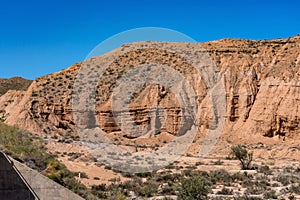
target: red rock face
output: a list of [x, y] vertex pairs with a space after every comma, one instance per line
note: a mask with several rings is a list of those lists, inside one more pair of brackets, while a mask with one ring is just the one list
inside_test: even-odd
[[[269, 137], [279, 136], [289, 138], [293, 138], [300, 135], [299, 121], [300, 117], [300, 36], [287, 39], [255, 41], [228, 39], [198, 44], [205, 48], [223, 75], [222, 79], [226, 89], [227, 110], [224, 130], [224, 134], [241, 135], [245, 136], [258, 135]], [[26, 93], [10, 92], [0, 98], [0, 105], [6, 116], [6, 122], [10, 124], [16, 124], [37, 134], [56, 135], [61, 135], [67, 138], [75, 139], [76, 133], [72, 112], [72, 96], [74, 81], [80, 67], [83, 63], [77, 63], [69, 68], [57, 73], [52, 74], [36, 79]], [[129, 70], [140, 64], [154, 62], [167, 65], [184, 74], [193, 74], [193, 68], [183, 59], [171, 53], [153, 49], [147, 49], [130, 52], [116, 59], [106, 71], [97, 86], [96, 99], [96, 122], [106, 133], [122, 131], [114, 119], [110, 107], [112, 91], [118, 79]], [[153, 112], [150, 107], [159, 106], [166, 109], [165, 121], [160, 131], [176, 135], [182, 116], [179, 103], [171, 92], [158, 85], [150, 85], [139, 90], [131, 100], [129, 112], [120, 111], [122, 115], [130, 117], [139, 125], [149, 125], [150, 121], [149, 113]], [[211, 122], [211, 111], [206, 100], [207, 88], [201, 77], [190, 77], [190, 82], [196, 93], [201, 110], [199, 130], [206, 130]], [[97, 66], [91, 66], [89, 74], [93, 77], [93, 71], [97, 70]], [[182, 48], [180, 43], [169, 43], [176, 48]], [[102, 57], [95, 57], [94, 61], [101, 61]], [[83, 86], [78, 90], [85, 90]]]

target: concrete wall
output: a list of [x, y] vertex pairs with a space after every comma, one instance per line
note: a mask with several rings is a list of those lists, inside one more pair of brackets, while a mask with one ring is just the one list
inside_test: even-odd
[[34, 191], [41, 200], [84, 200], [83, 198], [64, 187], [55, 182], [48, 178], [42, 175], [38, 172], [17, 161], [14, 160], [13, 162], [22, 175]]
[[33, 193], [30, 189], [28, 185], [22, 180], [22, 178], [14, 168], [12, 164], [8, 158], [2, 153], [0, 153], [0, 199], [3, 200], [34, 200], [36, 199]]
[[82, 200], [84, 199], [71, 191], [48, 178], [42, 175], [38, 172], [33, 170], [25, 165], [11, 158], [9, 158], [4, 154], [0, 152], [0, 200], [33, 200], [37, 199], [46, 200]]

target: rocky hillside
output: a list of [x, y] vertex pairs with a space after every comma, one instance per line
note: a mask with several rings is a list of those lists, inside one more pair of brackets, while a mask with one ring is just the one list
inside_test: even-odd
[[[29, 87], [32, 82], [33, 81], [29, 80], [19, 77], [11, 77], [13, 78], [5, 79], [1, 79], [0, 77], [0, 99], [1, 97], [0, 104], [0, 121], [6, 120], [5, 119], [7, 115], [6, 113], [9, 113], [11, 108], [12, 109], [18, 105], [19, 100], [21, 99], [26, 92], [25, 92]], [[7, 97], [1, 98], [2, 95], [6, 94], [8, 92]], [[15, 103], [10, 103], [13, 102]]]
[[23, 91], [27, 90], [30, 85], [33, 82], [30, 80], [24, 79], [20, 77], [11, 77], [13, 78], [5, 79], [1, 79], [0, 77], [0, 96], [4, 94], [9, 90], [23, 90]]
[[[272, 142], [295, 141], [299, 144], [300, 126], [300, 35], [287, 39], [265, 40], [254, 41], [250, 40], [228, 39], [196, 44], [205, 48], [220, 71], [223, 75], [222, 80], [225, 87], [227, 108], [225, 124], [221, 138], [225, 141], [232, 143], [237, 143], [242, 141], [266, 138], [280, 138], [280, 140], [272, 140]], [[0, 97], [0, 109], [5, 111], [7, 124], [16, 124], [35, 133], [55, 137], [62, 137], [66, 140], [78, 139], [76, 133], [71, 104], [74, 82], [80, 66], [91, 64], [89, 73], [92, 77], [99, 67], [96, 63], [101, 63], [105, 58], [109, 57], [112, 53], [103, 56], [94, 58], [84, 62], [75, 64], [65, 70], [36, 79], [25, 93], [15, 92], [10, 92]], [[120, 133], [121, 129], [112, 118], [112, 112], [110, 106], [112, 90], [120, 77], [135, 66], [146, 63], [154, 63], [168, 65], [183, 74], [193, 74], [193, 68], [183, 59], [175, 54], [166, 51], [148, 48], [150, 49], [134, 50], [116, 58], [105, 71], [104, 75], [98, 83], [96, 97], [96, 112], [98, 125], [109, 134]], [[151, 123], [149, 115], [152, 106], [160, 106], [166, 108], [166, 121], [161, 130], [160, 134], [167, 134], [171, 137], [177, 133], [182, 114], [178, 103], [173, 93], [158, 85], [149, 85], [139, 90], [131, 102], [130, 109], [127, 113], [120, 111], [124, 116], [132, 116], [138, 125], [147, 125]], [[207, 87], [201, 78], [190, 77], [191, 84], [195, 91], [199, 104], [203, 109], [199, 126], [199, 132], [205, 132], [210, 125], [211, 111], [207, 109], [206, 97]], [[163, 45], [171, 49], [181, 48], [190, 44], [176, 43], [155, 43], [159, 45]], [[121, 52], [125, 49], [130, 49], [137, 45], [144, 45], [148, 43], [136, 43], [125, 45], [114, 52]], [[134, 135], [125, 135], [121, 133], [124, 140], [137, 137]], [[193, 47], [187, 52], [193, 56]], [[75, 90], [85, 90], [83, 85]]]

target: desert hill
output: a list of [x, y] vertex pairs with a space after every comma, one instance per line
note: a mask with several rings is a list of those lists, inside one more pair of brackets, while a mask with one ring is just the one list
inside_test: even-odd
[[[26, 92], [10, 91], [0, 97], [0, 110], [5, 111], [6, 123], [11, 125], [15, 124], [32, 132], [46, 137], [59, 138], [65, 142], [72, 142], [79, 139], [74, 123], [72, 105], [72, 97], [76, 77], [81, 66], [88, 64], [92, 65], [87, 73], [91, 75], [100, 67], [96, 63], [100, 63], [115, 52], [121, 52], [125, 49], [134, 49], [114, 60], [106, 70], [104, 75], [98, 83], [96, 95], [96, 116], [99, 126], [112, 138], [118, 143], [123, 144], [129, 143], [137, 137], [125, 135], [113, 119], [110, 106], [112, 90], [120, 77], [135, 66], [146, 63], [152, 63], [165, 64], [177, 70], [183, 74], [193, 74], [193, 70], [185, 60], [173, 53], [166, 51], [149, 48], [138, 50], [134, 47], [152, 44], [173, 49], [178, 49], [195, 45], [202, 46], [208, 53], [220, 71], [223, 75], [222, 80], [225, 87], [226, 97], [226, 110], [225, 119], [225, 123], [219, 143], [214, 153], [222, 154], [229, 144], [246, 143], [255, 147], [261, 142], [272, 147], [268, 155], [263, 151], [259, 156], [271, 156], [299, 158], [300, 152], [299, 146], [300, 140], [300, 36], [285, 39], [265, 40], [250, 40], [228, 39], [197, 44], [177, 43], [157, 43], [153, 42], [137, 43], [125, 45], [108, 54], [75, 64], [65, 70], [35, 79]], [[129, 112], [119, 111], [125, 116], [132, 116], [139, 125], [146, 125], [150, 123], [149, 113], [152, 105], [160, 105], [166, 109], [166, 121], [157, 137], [150, 138], [151, 143], [157, 143], [161, 145], [175, 135], [182, 116], [178, 103], [171, 91], [166, 91], [158, 85], [152, 85], [142, 88], [132, 101]], [[190, 78], [192, 86], [195, 90], [199, 104], [203, 109], [199, 126], [199, 133], [189, 151], [193, 154], [197, 153], [195, 149], [201, 144], [202, 135], [207, 131], [212, 117], [211, 111], [207, 109], [206, 97], [207, 89], [202, 79]], [[193, 48], [189, 48], [189, 55], [193, 55]], [[85, 90], [84, 85], [75, 90]]]
[[9, 90], [22, 90], [24, 91], [28, 89], [28, 88], [32, 82], [33, 81], [29, 80], [19, 77], [11, 77], [13, 78], [5, 79], [0, 78], [0, 96], [4, 94]]
[[[11, 77], [13, 78], [5, 79], [0, 78], [0, 97], [6, 93], [8, 92], [9, 99], [6, 99], [6, 101], [15, 101], [17, 97], [18, 98], [22, 98], [22, 97], [25, 92], [29, 87], [32, 82], [33, 81], [29, 80], [19, 77]], [[1, 109], [0, 110], [0, 121], [2, 121], [4, 120], [6, 116], [6, 112], [11, 108], [18, 105], [12, 104], [11, 103], [9, 107], [5, 107], [9, 104], [4, 103], [4, 105], [0, 106], [1, 107], [6, 109], [7, 110]]]

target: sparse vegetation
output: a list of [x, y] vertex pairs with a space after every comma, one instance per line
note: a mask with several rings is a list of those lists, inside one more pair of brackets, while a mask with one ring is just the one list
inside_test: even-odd
[[32, 81], [31, 80], [27, 80], [20, 77], [12, 77], [14, 78], [6, 79], [0, 79], [0, 96], [4, 94], [9, 90], [27, 90], [30, 85]]
[[[177, 162], [166, 167], [163, 171], [159, 172], [128, 174], [115, 171], [114, 172], [131, 179], [122, 183], [118, 178], [112, 179], [108, 185], [103, 184], [95, 185], [90, 189], [81, 184], [74, 178], [80, 174], [71, 172], [52, 155], [47, 153], [42, 140], [26, 131], [21, 130], [17, 127], [13, 127], [0, 123], [0, 148], [8, 154], [20, 161], [39, 171], [55, 181], [80, 195], [86, 199], [128, 199], [133, 193], [135, 197], [144, 198], [162, 196], [175, 195], [180, 199], [212, 199], [207, 194], [222, 195], [236, 195], [237, 191], [235, 188], [238, 186], [246, 189], [245, 193], [240, 193], [247, 196], [236, 197], [236, 199], [261, 199], [252, 195], [258, 195], [266, 199], [271, 198], [280, 198], [284, 196], [294, 200], [296, 195], [300, 195], [300, 171], [299, 166], [293, 166], [282, 169], [272, 169], [266, 165], [259, 166], [257, 172], [253, 174], [246, 171], [231, 173], [223, 169], [208, 171], [202, 171], [198, 170], [194, 167], [185, 166], [183, 169], [179, 168]], [[238, 147], [236, 157], [245, 158], [245, 166], [251, 167], [248, 161], [252, 161], [244, 147]], [[61, 154], [76, 159], [82, 155], [74, 153]], [[222, 160], [210, 161], [211, 167], [216, 163], [223, 164]], [[82, 178], [89, 178], [86, 173], [80, 172]], [[101, 180], [101, 177], [90, 177], [95, 180]], [[281, 192], [276, 192], [278, 187], [282, 187]], [[104, 168], [112, 170], [109, 166]], [[221, 186], [217, 190], [215, 186]], [[182, 173], [173, 172], [178, 170]], [[198, 162], [197, 165], [204, 164]]]
[[193, 177], [182, 179], [179, 191], [179, 195], [178, 196], [180, 200], [187, 200], [202, 199], [206, 198], [210, 190], [211, 182], [207, 179], [201, 176], [197, 176]]
[[268, 191], [264, 193], [264, 198], [267, 199], [277, 199], [276, 191], [272, 190], [270, 191]]
[[290, 192], [300, 195], [300, 183], [297, 184], [293, 185], [292, 185], [289, 190], [290, 190]]
[[226, 195], [232, 195], [233, 193], [233, 191], [232, 190], [225, 187], [223, 187], [222, 190], [218, 191], [217, 194]]
[[0, 146], [4, 152], [10, 155], [14, 158], [20, 161], [24, 162], [32, 168], [41, 171], [47, 168], [47, 164], [50, 160], [54, 159], [52, 155], [47, 154], [42, 144], [42, 142], [39, 138], [35, 137], [28, 132], [23, 130], [21, 130], [17, 127], [12, 127], [0, 122]]
[[15, 126], [13, 127], [0, 122], [0, 149], [7, 154], [11, 156], [15, 159], [19, 161], [24, 163], [30, 167], [41, 172], [43, 174], [56, 182], [80, 195], [84, 198], [91, 195], [86, 187], [80, 183], [75, 179], [75, 173], [70, 172], [66, 167], [66, 166], [59, 162], [54, 156], [47, 153], [44, 147], [41, 139], [33, 135], [27, 131], [22, 130]]

